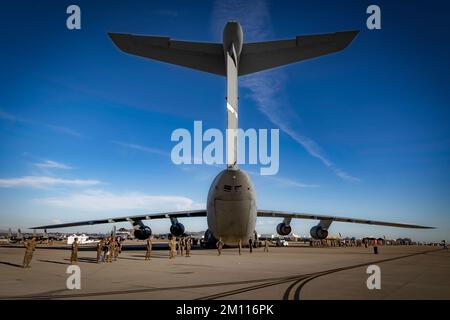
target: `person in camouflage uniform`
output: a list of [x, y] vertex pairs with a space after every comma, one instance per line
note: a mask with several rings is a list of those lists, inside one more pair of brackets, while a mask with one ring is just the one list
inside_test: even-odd
[[78, 261], [78, 238], [75, 238], [73, 243], [72, 244], [71, 258], [70, 259], [71, 264], [76, 265]]
[[25, 250], [26, 248], [23, 263], [23, 268], [31, 268], [31, 263], [34, 251], [35, 251], [36, 245], [36, 239], [34, 236], [32, 239], [24, 242]]
[[186, 241], [187, 237], [182, 237], [181, 240], [181, 255], [184, 256], [185, 256], [186, 252]]
[[114, 248], [114, 239], [111, 237], [110, 236], [108, 243], [108, 250], [107, 254], [106, 261], [107, 262], [111, 263], [112, 261], [113, 254]]
[[117, 237], [115, 241], [114, 255], [114, 259], [116, 262], [119, 255], [120, 247], [119, 239]]
[[177, 241], [176, 237], [175, 236], [173, 239], [173, 251], [174, 259], [176, 255]]
[[269, 240], [266, 239], [265, 241], [264, 252], [269, 252]]
[[181, 237], [180, 237], [177, 242], [176, 237], [175, 239], [176, 249], [177, 255], [181, 255]]
[[102, 256], [103, 248], [105, 244], [104, 240], [102, 238], [97, 245], [97, 263], [100, 263], [102, 259]]
[[171, 259], [175, 258], [176, 250], [176, 237], [172, 236], [172, 237], [169, 241], [169, 258]]
[[191, 243], [192, 240], [191, 237], [187, 237], [186, 242], [186, 257], [190, 257]]
[[113, 261], [117, 261], [117, 242], [115, 238], [112, 238], [112, 242], [111, 257]]
[[223, 244], [224, 244], [222, 240], [221, 239], [220, 237], [216, 244], [218, 251], [218, 255], [220, 256], [222, 252]]
[[152, 247], [152, 241], [149, 237], [149, 239], [147, 239], [147, 245], [146, 250], [147, 248], [145, 259], [147, 261], [151, 259]]

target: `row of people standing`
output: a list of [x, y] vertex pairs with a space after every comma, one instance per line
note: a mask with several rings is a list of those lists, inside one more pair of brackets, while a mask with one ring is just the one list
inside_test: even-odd
[[[220, 256], [222, 252], [224, 244], [221, 237], [220, 237], [218, 241], [216, 242], [216, 246], [218, 251], [218, 255]], [[249, 252], [252, 253], [253, 251], [253, 249], [254, 243], [252, 238], [249, 238], [248, 243], [249, 248]], [[264, 243], [264, 252], [269, 252], [269, 240], [265, 240]], [[239, 240], [238, 245], [239, 255], [243, 254], [242, 253], [242, 240]]]
[[105, 238], [100, 240], [100, 241], [97, 245], [97, 263], [103, 262], [110, 263], [113, 261], [116, 261], [118, 257], [122, 250], [122, 242], [119, 238], [115, 238], [111, 236], [112, 237]]
[[[101, 239], [97, 245], [97, 253], [96, 262], [98, 263], [102, 262], [111, 263], [112, 261], [116, 261], [122, 249], [122, 240], [111, 236], [107, 238]], [[169, 258], [172, 259], [177, 255], [181, 256], [190, 257], [190, 253], [192, 246], [192, 238], [189, 236], [185, 236], [179, 237], [178, 242], [176, 237], [172, 236], [169, 240]], [[25, 253], [23, 263], [23, 268], [30, 268], [33, 255], [36, 248], [36, 239], [34, 236], [32, 239], [24, 242], [25, 248]], [[79, 247], [78, 238], [75, 238], [72, 244], [71, 249], [70, 264], [78, 264], [78, 253]], [[152, 246], [152, 239], [150, 238], [147, 240], [145, 261], [151, 260]], [[216, 244], [218, 250], [218, 254], [221, 255], [222, 250], [224, 243], [220, 238]], [[269, 240], [265, 240], [264, 252], [268, 252]], [[252, 239], [249, 239], [249, 248], [251, 254], [253, 247], [253, 243]], [[239, 254], [241, 254], [242, 248], [242, 242], [239, 240]]]
[[169, 240], [169, 257], [170, 259], [174, 259], [176, 255], [188, 257], [190, 257], [190, 253], [192, 246], [192, 238], [189, 236], [183, 236], [179, 237], [178, 242], [176, 236], [172, 236]]

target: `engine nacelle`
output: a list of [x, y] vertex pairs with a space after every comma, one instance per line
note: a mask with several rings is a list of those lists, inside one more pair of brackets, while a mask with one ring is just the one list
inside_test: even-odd
[[149, 238], [152, 234], [152, 230], [147, 226], [146, 226], [139, 229], [134, 230], [134, 237], [137, 239], [141, 240], [145, 240]]
[[328, 231], [319, 226], [314, 226], [316, 227], [312, 227], [310, 231], [310, 234], [313, 239], [320, 240], [326, 239], [328, 235]]
[[290, 234], [292, 230], [291, 226], [286, 224], [282, 222], [283, 223], [278, 224], [276, 228], [278, 234], [284, 236], [286, 236]]
[[170, 228], [170, 233], [175, 236], [178, 237], [183, 235], [185, 231], [185, 229], [184, 225], [178, 222], [173, 224], [172, 224]]

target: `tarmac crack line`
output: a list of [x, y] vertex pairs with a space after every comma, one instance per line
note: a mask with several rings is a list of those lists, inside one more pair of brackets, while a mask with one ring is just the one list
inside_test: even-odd
[[288, 279], [287, 279], [271, 282], [266, 283], [249, 287], [246, 287], [233, 290], [208, 296], [195, 299], [193, 300], [210, 300], [228, 296], [236, 294], [242, 293], [259, 289], [276, 285], [282, 284], [287, 282], [291, 282], [293, 280], [290, 278]]
[[[195, 299], [196, 300], [204, 300], [215, 299], [237, 294], [260, 289], [281, 284], [288, 282], [295, 281], [294, 283], [289, 286], [283, 295], [283, 299], [286, 300], [294, 299], [299, 300], [301, 290], [305, 284], [314, 279], [325, 275], [342, 271], [356, 268], [365, 266], [376, 263], [381, 263], [396, 260], [427, 253], [428, 252], [435, 251], [437, 250], [431, 250], [431, 251], [416, 253], [398, 257], [391, 258], [375, 261], [344, 267], [314, 273], [287, 277], [281, 280], [258, 285], [247, 287], [237, 289], [207, 296]], [[299, 285], [293, 294], [293, 290], [299, 283]]]
[[[358, 268], [377, 263], [377, 264], [381, 263], [388, 262], [420, 255], [424, 255], [430, 252], [438, 251], [436, 250], [432, 250], [424, 252], [416, 253], [403, 256], [386, 259], [351, 266], [339, 268], [334, 269], [322, 272], [308, 277], [301, 282], [296, 289], [293, 296], [294, 300], [300, 300], [301, 291], [307, 283], [317, 278], [334, 273]], [[286, 294], [286, 291], [284, 297], [292, 296], [290, 291]], [[291, 291], [294, 287], [293, 285], [287, 290]]]
[[124, 290], [101, 292], [82, 293], [74, 294], [53, 295], [49, 295], [48, 292], [43, 293], [39, 294], [18, 296], [8, 297], [0, 297], [0, 301], [2, 299], [60, 299], [89, 297], [109, 295], [130, 294], [158, 291], [180, 290], [187, 289], [191, 289], [212, 287], [228, 285], [236, 285], [269, 281], [286, 279], [286, 277], [281, 278], [277, 278], [259, 279], [253, 280], [249, 280], [230, 282], [215, 283], [186, 286], [169, 287], [163, 288], [153, 287], [144, 289]]

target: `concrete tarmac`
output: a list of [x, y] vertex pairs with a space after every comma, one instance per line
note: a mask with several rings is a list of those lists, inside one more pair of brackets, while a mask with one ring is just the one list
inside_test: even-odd
[[[287, 247], [270, 247], [269, 253], [264, 253], [262, 248], [255, 249], [251, 255], [246, 247], [240, 257], [236, 248], [224, 249], [220, 257], [216, 250], [206, 249], [193, 250], [190, 257], [178, 257], [169, 260], [167, 250], [154, 250], [151, 261], [144, 261], [145, 250], [124, 250], [118, 260], [111, 263], [95, 263], [96, 251], [79, 251], [79, 264], [81, 271], [81, 289], [68, 290], [65, 283], [69, 275], [66, 271], [69, 265], [70, 251], [62, 248], [54, 249], [40, 247], [35, 251], [31, 269], [22, 269], [24, 249], [16, 247], [0, 247], [0, 299], [277, 299], [297, 300], [302, 299], [450, 299], [450, 253], [436, 247], [422, 246], [381, 246], [379, 255], [373, 254], [372, 248], [356, 247], [338, 247], [320, 248], [291, 246]], [[369, 276], [366, 272], [367, 265], [379, 265], [381, 273], [381, 289], [368, 290], [366, 283]]]

